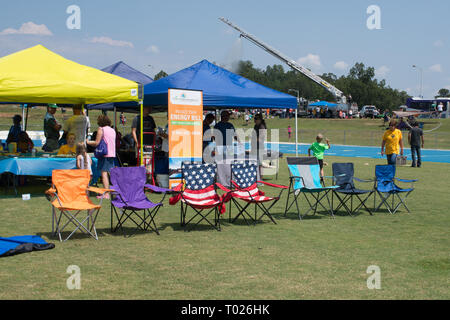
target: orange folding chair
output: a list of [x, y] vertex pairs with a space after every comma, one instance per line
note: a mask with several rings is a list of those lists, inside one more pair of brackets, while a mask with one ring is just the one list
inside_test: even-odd
[[[52, 170], [52, 188], [48, 189], [46, 192], [52, 205], [52, 235], [58, 234], [60, 241], [67, 241], [77, 230], [89, 235], [98, 240], [95, 224], [97, 216], [101, 207], [102, 200], [106, 192], [114, 190], [89, 187], [89, 182], [91, 178], [89, 170], [72, 169], [70, 170]], [[88, 196], [89, 191], [102, 195], [100, 202], [98, 205], [91, 202]], [[75, 229], [63, 240], [61, 234], [69, 224], [75, 225]], [[84, 210], [88, 211], [86, 217], [78, 219], [78, 215]], [[62, 221], [67, 219], [64, 225]], [[56, 214], [59, 210], [59, 216]]]

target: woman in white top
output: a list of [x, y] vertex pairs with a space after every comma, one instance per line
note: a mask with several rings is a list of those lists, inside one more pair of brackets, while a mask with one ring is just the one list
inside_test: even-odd
[[76, 158], [77, 168], [80, 169], [88, 169], [90, 172], [92, 177], [92, 168], [91, 170], [92, 161], [90, 157], [87, 153], [86, 151], [86, 147], [84, 143], [81, 142], [76, 144]]

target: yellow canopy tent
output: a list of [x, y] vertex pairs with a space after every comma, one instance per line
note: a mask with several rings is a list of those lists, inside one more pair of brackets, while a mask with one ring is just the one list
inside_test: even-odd
[[139, 101], [139, 84], [135, 82], [86, 66], [70, 61], [40, 45], [32, 47], [0, 58], [0, 102], [46, 103], [75, 104], [87, 104], [113, 102]]
[[86, 66], [71, 61], [49, 50], [40, 44], [32, 47], [0, 58], [0, 102], [33, 103], [82, 104], [95, 104], [113, 102], [123, 102], [132, 101], [141, 102], [141, 114], [142, 112], [142, 86], [135, 82]]

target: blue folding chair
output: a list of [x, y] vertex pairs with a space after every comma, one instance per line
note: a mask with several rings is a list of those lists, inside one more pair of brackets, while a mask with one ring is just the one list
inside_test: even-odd
[[[334, 190], [332, 197], [336, 196], [339, 200], [339, 204], [334, 211], [338, 211], [342, 207], [344, 207], [348, 214], [352, 216], [360, 209], [365, 208], [371, 216], [372, 214], [371, 210], [366, 206], [366, 202], [374, 192], [373, 190], [360, 189], [355, 186], [355, 181], [362, 182], [373, 182], [373, 180], [364, 180], [354, 177], [354, 167], [353, 163], [332, 163], [333, 180], [333, 184], [340, 186]], [[353, 198], [355, 197], [359, 200], [359, 204], [355, 208], [353, 205]], [[350, 200], [350, 206], [347, 205]]]
[[[410, 214], [410, 211], [406, 204], [406, 199], [409, 195], [414, 189], [413, 184], [415, 182], [419, 179], [407, 180], [403, 179], [395, 178], [396, 166], [394, 165], [376, 165], [375, 172], [375, 180], [374, 189], [376, 192], [374, 196], [374, 211], [377, 211], [383, 204], [388, 210], [390, 214], [395, 214], [402, 204]], [[411, 188], [400, 188], [395, 184], [395, 180], [405, 183], [411, 183]], [[376, 201], [376, 193], [380, 196], [381, 200], [380, 204], [375, 209]], [[396, 195], [399, 201], [395, 204], [395, 199]], [[389, 202], [389, 198], [393, 198], [390, 204]], [[400, 194], [404, 195], [401, 198]]]
[[[339, 187], [340, 186], [322, 186], [320, 178], [320, 169], [317, 158], [313, 157], [287, 157], [287, 161], [290, 174], [290, 181], [287, 200], [286, 199], [285, 216], [295, 202], [299, 219], [302, 219], [298, 203], [298, 198], [300, 194], [303, 194], [310, 208], [305, 214], [306, 216], [312, 209], [315, 215], [319, 205], [334, 218], [333, 209], [333, 205], [328, 196], [329, 192]], [[328, 206], [323, 205], [321, 201], [327, 199]], [[294, 195], [292, 200], [289, 204], [290, 195]]]

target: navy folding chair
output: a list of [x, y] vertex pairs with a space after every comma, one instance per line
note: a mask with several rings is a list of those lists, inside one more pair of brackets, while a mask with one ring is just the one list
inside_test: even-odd
[[[375, 180], [374, 189], [376, 193], [374, 197], [374, 211], [378, 211], [383, 204], [391, 214], [395, 214], [402, 204], [409, 213], [410, 211], [406, 204], [406, 199], [414, 189], [413, 185], [418, 179], [409, 180], [403, 179], [395, 178], [396, 169], [396, 165], [376, 165], [375, 170]], [[411, 188], [400, 188], [395, 184], [395, 180], [405, 183], [411, 183]], [[378, 194], [381, 200], [379, 205], [375, 210], [376, 200], [376, 194]]]
[[[373, 180], [364, 180], [354, 177], [354, 167], [353, 163], [332, 163], [333, 183], [339, 187], [333, 190], [333, 194], [332, 197], [336, 196], [339, 201], [339, 205], [334, 210], [336, 213], [342, 206], [351, 217], [362, 208], [365, 208], [371, 216], [372, 213], [365, 203], [373, 193], [373, 190], [358, 189], [355, 185], [354, 181], [363, 182], [373, 182]], [[354, 208], [353, 203], [353, 199], [355, 196], [360, 203]], [[350, 200], [350, 207], [347, 205]]]
[[[339, 187], [340, 186], [322, 186], [320, 179], [320, 169], [317, 158], [313, 157], [287, 157], [287, 161], [290, 174], [290, 181], [288, 195], [286, 202], [285, 216], [295, 202], [299, 219], [302, 219], [298, 202], [298, 198], [302, 193], [310, 208], [305, 214], [306, 216], [312, 209], [315, 215], [319, 205], [334, 218], [333, 207], [328, 196], [329, 192]], [[329, 205], [327, 206], [321, 203], [326, 199]], [[293, 198], [291, 202], [288, 202], [292, 194]]]

